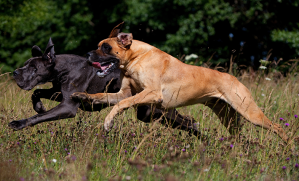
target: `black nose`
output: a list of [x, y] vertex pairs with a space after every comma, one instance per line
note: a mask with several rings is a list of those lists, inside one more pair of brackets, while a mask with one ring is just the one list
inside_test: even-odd
[[87, 58], [89, 58], [91, 56], [91, 52], [88, 52], [87, 54]]
[[18, 69], [17, 71], [16, 69], [13, 73], [13, 76], [17, 76], [19, 73]]

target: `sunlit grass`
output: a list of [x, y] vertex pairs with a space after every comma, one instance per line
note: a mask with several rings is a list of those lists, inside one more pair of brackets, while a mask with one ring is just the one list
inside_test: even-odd
[[[250, 89], [257, 103], [267, 116], [271, 120], [282, 125], [287, 134], [295, 140], [295, 150], [290, 150], [278, 136], [271, 132], [254, 126], [243, 119], [241, 135], [231, 136], [220, 122], [217, 117], [209, 108], [202, 105], [196, 105], [180, 108], [179, 113], [189, 115], [196, 119], [204, 137], [198, 140], [195, 136], [190, 137], [186, 132], [165, 127], [154, 120], [149, 125], [137, 120], [134, 109], [131, 108], [117, 117], [113, 129], [109, 134], [105, 133], [103, 126], [103, 120], [111, 108], [99, 112], [84, 112], [80, 110], [75, 118], [43, 123], [18, 131], [13, 131], [6, 126], [10, 121], [22, 119], [35, 115], [30, 98], [34, 90], [28, 91], [21, 90], [8, 75], [1, 76], [0, 87], [0, 180], [28, 180], [32, 179], [37, 180], [106, 180], [111, 179], [122, 180], [271, 180], [282, 178], [286, 180], [299, 180], [298, 136], [299, 118], [294, 117], [299, 114], [299, 80], [297, 75], [288, 75], [281, 79], [277, 79], [271, 74], [262, 77], [245, 74], [238, 79]], [[59, 103], [46, 100], [42, 100], [48, 110]], [[39, 87], [50, 88], [50, 83]], [[102, 128], [95, 128], [99, 123]]]

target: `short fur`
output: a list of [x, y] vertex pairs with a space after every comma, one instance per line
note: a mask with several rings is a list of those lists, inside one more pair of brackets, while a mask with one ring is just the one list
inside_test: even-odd
[[[230, 128], [229, 131], [233, 134], [235, 126], [238, 130], [238, 124], [236, 112], [240, 114], [253, 124], [273, 131], [279, 135], [284, 141], [288, 142], [288, 137], [279, 124], [273, 123], [267, 118], [254, 101], [249, 90], [233, 76], [229, 74], [206, 68], [186, 64], [166, 53], [146, 43], [137, 40], [133, 40], [132, 34], [124, 33], [115, 33], [111, 32], [111, 36], [107, 39], [101, 41], [98, 45], [98, 50], [91, 52], [100, 58], [109, 56], [119, 60], [119, 66], [122, 71], [121, 80], [121, 90], [117, 93], [104, 94], [102, 93], [95, 94], [75, 93], [71, 96], [76, 99], [91, 100], [95, 103], [111, 103], [116, 104], [105, 119], [104, 127], [108, 132], [113, 124], [113, 120], [116, 115], [124, 109], [134, 105], [145, 105], [154, 104], [162, 109], [166, 109], [190, 105], [200, 103], [209, 106], [217, 115], [225, 126]], [[102, 44], [107, 44], [112, 47], [108, 54], [103, 54], [101, 48]], [[122, 26], [122, 23], [113, 29], [113, 31]], [[89, 58], [90, 62], [96, 60]]]
[[[53, 86], [51, 89], [36, 89], [33, 94], [32, 97], [33, 108], [38, 114], [26, 119], [10, 122], [9, 127], [15, 130], [19, 130], [28, 126], [32, 126], [42, 122], [75, 117], [78, 107], [83, 110], [88, 111], [100, 111], [108, 106], [108, 104], [99, 104], [92, 106], [88, 103], [81, 104], [81, 101], [75, 101], [70, 98], [71, 94], [77, 91], [85, 92], [92, 94], [106, 91], [106, 87], [109, 83], [108, 92], [119, 92], [121, 84], [120, 75], [120, 70], [118, 69], [103, 78], [100, 78], [96, 75], [97, 69], [90, 66], [86, 58], [80, 56], [67, 54], [55, 56], [54, 45], [50, 38], [48, 45], [44, 54], [43, 54], [38, 46], [33, 46], [32, 51], [32, 58], [31, 58], [25, 62], [25, 66], [14, 71], [14, 78], [19, 87], [25, 90], [30, 90], [37, 85], [46, 83], [47, 82], [52, 82]], [[152, 109], [148, 106], [139, 106], [137, 109], [137, 118], [145, 122], [149, 122], [153, 119], [157, 119], [161, 117], [163, 122], [167, 121], [169, 126], [185, 130], [196, 135], [200, 135], [196, 127], [193, 123], [194, 119], [182, 116], [174, 109], [164, 112], [159, 109]], [[47, 111], [46, 111], [40, 99], [41, 98], [49, 99], [61, 102], [59, 105]]]

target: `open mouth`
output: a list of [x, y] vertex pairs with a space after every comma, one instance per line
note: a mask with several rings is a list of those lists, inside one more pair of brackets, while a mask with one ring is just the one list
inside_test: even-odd
[[102, 63], [102, 64], [98, 62], [92, 62], [92, 66], [100, 70], [97, 71], [97, 75], [100, 77], [104, 77], [112, 72], [113, 72], [116, 67], [116, 63], [111, 62], [107, 63]]

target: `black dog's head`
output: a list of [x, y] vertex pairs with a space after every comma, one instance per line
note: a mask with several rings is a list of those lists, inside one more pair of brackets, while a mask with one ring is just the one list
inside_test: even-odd
[[34, 45], [32, 48], [32, 58], [28, 59], [25, 63], [23, 67], [17, 69], [13, 72], [13, 76], [16, 82], [19, 87], [25, 90], [30, 90], [36, 86], [36, 85], [43, 84], [47, 82], [51, 81], [52, 76], [51, 75], [53, 71], [55, 65], [55, 61], [56, 57], [54, 49], [54, 45], [50, 37], [48, 44], [44, 53], [43, 54], [41, 50], [38, 46]]
[[120, 34], [121, 29], [124, 22], [122, 22], [113, 29], [108, 39], [114, 42], [105, 41], [101, 41], [98, 46], [98, 48], [99, 49], [88, 52], [87, 55], [88, 62], [94, 67], [99, 69], [96, 74], [100, 77], [104, 77], [114, 71], [114, 69], [118, 68], [120, 61], [119, 57], [125, 49], [124, 47], [118, 47], [113, 40], [116, 37]]

